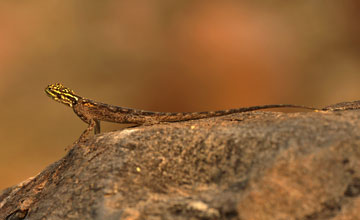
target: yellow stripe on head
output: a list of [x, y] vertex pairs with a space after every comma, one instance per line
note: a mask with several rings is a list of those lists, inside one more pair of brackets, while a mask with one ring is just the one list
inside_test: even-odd
[[71, 107], [75, 104], [76, 104], [78, 100], [78, 96], [74, 93], [74, 91], [64, 86], [60, 83], [55, 83], [57, 84], [52, 84], [48, 85], [45, 89], [46, 94], [54, 100], [69, 106]]

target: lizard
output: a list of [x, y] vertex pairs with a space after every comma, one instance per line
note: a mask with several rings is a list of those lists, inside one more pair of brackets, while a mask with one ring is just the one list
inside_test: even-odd
[[206, 118], [215, 117], [238, 113], [274, 108], [299, 108], [312, 110], [316, 111], [318, 109], [301, 105], [285, 104], [275, 104], [246, 107], [215, 111], [193, 112], [157, 112], [141, 110], [116, 106], [95, 101], [78, 95], [72, 90], [64, 86], [61, 83], [49, 84], [45, 89], [46, 94], [51, 98], [56, 101], [71, 107], [77, 116], [83, 121], [89, 125], [82, 133], [77, 142], [84, 141], [93, 129], [95, 134], [100, 133], [100, 121], [105, 121], [125, 124], [148, 125], [164, 122], [176, 122], [201, 119]]

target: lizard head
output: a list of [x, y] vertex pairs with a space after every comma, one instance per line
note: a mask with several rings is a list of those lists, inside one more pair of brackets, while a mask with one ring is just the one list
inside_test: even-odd
[[48, 85], [45, 89], [46, 94], [54, 100], [63, 104], [67, 105], [71, 107], [77, 103], [79, 99], [79, 98], [74, 92], [74, 91], [64, 86], [60, 83], [55, 83], [57, 84], [52, 84]]

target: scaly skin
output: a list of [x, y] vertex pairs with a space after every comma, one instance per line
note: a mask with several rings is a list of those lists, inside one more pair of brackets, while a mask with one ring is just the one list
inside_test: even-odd
[[80, 142], [85, 139], [93, 129], [95, 134], [100, 133], [100, 121], [104, 121], [127, 124], [135, 124], [140, 125], [144, 124], [148, 125], [163, 122], [175, 122], [191, 120], [228, 115], [230, 114], [244, 112], [273, 108], [299, 108], [313, 110], [317, 110], [317, 109], [300, 105], [284, 104], [279, 104], [256, 106], [224, 110], [200, 112], [180, 112], [176, 113], [170, 112], [154, 112], [121, 107], [98, 102], [85, 98], [75, 94], [74, 91], [58, 83], [46, 86], [45, 93], [54, 100], [71, 107], [77, 116], [81, 118], [84, 122], [88, 124], [88, 128], [83, 132], [79, 139]]

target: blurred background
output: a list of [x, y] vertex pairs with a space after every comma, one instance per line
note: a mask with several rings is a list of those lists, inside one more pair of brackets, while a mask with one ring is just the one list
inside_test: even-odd
[[[164, 0], [150, 1], [113, 0], [97, 1], [79, 1], [41, 0], [37, 1], [1, 1], [0, 6], [0, 173], [0, 189], [16, 184], [34, 175], [66, 154], [64, 149], [77, 139], [86, 126], [69, 108], [53, 101], [44, 94], [44, 88], [50, 83], [61, 82], [83, 96], [99, 101], [126, 107], [158, 111], [196, 111], [215, 110], [255, 105], [289, 103], [319, 107], [343, 101], [360, 100], [360, 64], [360, 0], [286, 1], [249, 0], [245, 1], [211, 1], [207, 0], [175, 1]], [[121, 128], [121, 125], [107, 123], [102, 127], [105, 132]]]

